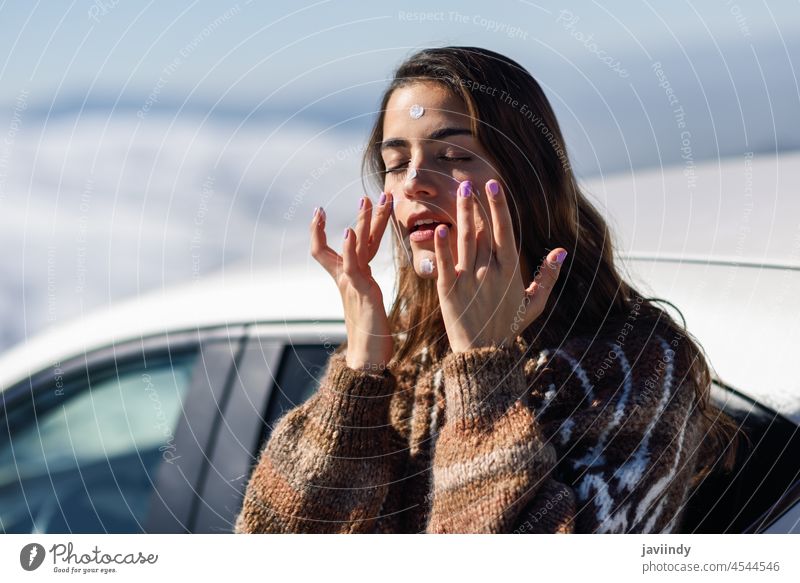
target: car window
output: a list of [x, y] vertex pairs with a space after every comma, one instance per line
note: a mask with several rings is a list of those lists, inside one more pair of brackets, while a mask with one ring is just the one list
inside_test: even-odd
[[272, 396], [265, 419], [265, 431], [262, 441], [268, 438], [275, 423], [284, 413], [301, 404], [314, 394], [317, 390], [329, 358], [334, 349], [329, 343], [317, 345], [288, 345], [284, 352]]
[[174, 432], [190, 382], [191, 370], [197, 353], [193, 352], [177, 358], [151, 358], [117, 366], [112, 363], [103, 369], [68, 380], [55, 387], [53, 383], [33, 388], [34, 397], [15, 400], [0, 417], [0, 529], [5, 532], [141, 532], [159, 463], [174, 455]]
[[715, 381], [712, 385], [711, 398], [712, 403], [731, 417], [736, 424], [741, 435], [734, 468], [731, 472], [712, 471], [694, 491], [688, 501], [683, 526], [684, 532], [701, 533], [739, 533], [761, 528], [763, 517], [787, 492], [800, 475], [800, 433], [796, 425], [732, 387]]

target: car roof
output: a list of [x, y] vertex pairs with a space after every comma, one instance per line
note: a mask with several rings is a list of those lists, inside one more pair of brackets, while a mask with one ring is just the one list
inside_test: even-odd
[[[795, 298], [800, 297], [800, 267], [798, 242], [767, 259], [773, 245], [751, 236], [752, 245], [730, 247], [729, 237], [741, 232], [744, 219], [751, 228], [768, 221], [773, 230], [770, 239], [786, 244], [786, 228], [776, 228], [776, 221], [796, 220], [783, 205], [783, 199], [770, 191], [764, 196], [772, 202], [744, 215], [745, 193], [735, 211], [719, 211], [727, 221], [739, 216], [738, 230], [713, 222], [679, 221], [672, 217], [676, 208], [695, 210], [702, 216], [695, 194], [686, 194], [685, 167], [595, 179], [585, 185], [593, 197], [605, 191], [616, 193], [613, 199], [595, 201], [607, 217], [613, 217], [626, 276], [640, 291], [669, 300], [681, 309], [691, 333], [700, 341], [720, 379], [800, 424], [800, 393], [791, 366], [800, 346], [800, 315]], [[333, 279], [316, 263], [310, 260], [306, 265], [265, 270], [227, 270], [215, 276], [148, 293], [96, 311], [38, 335], [6, 352], [0, 359], [0, 391], [50, 365], [93, 350], [138, 338], [184, 330], [256, 323], [271, 323], [313, 328], [316, 322], [342, 322], [342, 305]], [[752, 171], [755, 186], [760, 175], [769, 178], [765, 187], [781, 190], [788, 199], [792, 180], [770, 184], [775, 164], [783, 171], [785, 159], [800, 169], [800, 154], [790, 154], [779, 159], [713, 163], [697, 166], [693, 172], [712, 185], [733, 192], [743, 171]], [[394, 295], [394, 277], [391, 262], [384, 259], [373, 271], [382, 288], [387, 309]], [[727, 244], [718, 246], [702, 227], [715, 231]], [[716, 208], [717, 198], [706, 193], [706, 202]], [[737, 249], [736, 255], [718, 253], [716, 249]], [[652, 194], [663, 187], [669, 196]], [[662, 197], [668, 210], [658, 210]]]
[[[39, 334], [5, 352], [0, 359], [0, 391], [55, 363], [90, 352], [98, 348], [115, 345], [134, 339], [170, 333], [249, 324], [284, 323], [309, 328], [320, 322], [343, 322], [343, 309], [335, 281], [318, 263], [301, 267], [269, 270], [230, 270], [192, 282], [153, 291], [96, 310]], [[374, 274], [383, 290], [391, 290], [393, 283], [390, 272], [385, 270]], [[385, 293], [388, 302], [391, 294]]]
[[717, 378], [722, 382], [780, 413], [800, 425], [800, 389], [794, 370], [794, 359], [800, 349], [800, 312], [796, 305], [800, 292], [800, 271], [742, 263], [688, 261], [683, 258], [666, 258], [629, 257], [625, 263], [628, 271], [627, 279], [640, 292], [650, 297], [664, 298], [679, 308], [680, 313], [667, 304], [661, 304], [679, 323], [684, 317], [688, 330], [704, 351]]
[[741, 262], [782, 266], [800, 267], [800, 195], [800, 151], [775, 154], [742, 155], [738, 157], [695, 164], [691, 162], [670, 168], [645, 170], [597, 177], [582, 182], [583, 190], [603, 211], [620, 251], [655, 256], [677, 256], [693, 259]]

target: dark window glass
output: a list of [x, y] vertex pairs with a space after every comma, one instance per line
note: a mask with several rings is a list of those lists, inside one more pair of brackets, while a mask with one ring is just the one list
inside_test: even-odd
[[335, 347], [327, 345], [301, 345], [287, 346], [282, 357], [280, 369], [265, 418], [265, 430], [262, 441], [268, 438], [276, 422], [283, 414], [304, 402], [316, 392], [329, 358]]
[[18, 533], [51, 533], [141, 532], [158, 466], [168, 456], [174, 453], [174, 433], [189, 385], [191, 370], [197, 353], [193, 352], [177, 358], [155, 357], [93, 371], [54, 386], [52, 382], [34, 388], [34, 398], [24, 394], [0, 410], [0, 531]]

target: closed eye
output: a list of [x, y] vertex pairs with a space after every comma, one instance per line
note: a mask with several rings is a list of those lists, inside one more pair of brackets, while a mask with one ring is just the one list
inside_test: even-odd
[[[385, 169], [385, 174], [397, 174], [407, 170], [407, 166], [408, 162], [390, 168]], [[473, 158], [469, 157], [440, 156], [440, 159], [448, 162], [469, 161]]]
[[406, 170], [406, 165], [409, 163], [405, 163], [391, 168], [388, 168], [384, 171], [388, 174], [393, 173], [398, 173]]

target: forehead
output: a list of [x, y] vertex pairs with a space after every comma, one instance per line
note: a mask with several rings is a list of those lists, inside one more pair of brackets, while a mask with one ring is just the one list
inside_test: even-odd
[[[455, 122], [468, 127], [469, 119], [467, 111], [461, 100], [454, 95], [443, 84], [432, 82], [420, 82], [399, 88], [393, 91], [388, 102], [383, 124], [383, 136], [391, 136], [417, 133], [441, 125], [446, 121]], [[411, 106], [419, 104], [424, 108], [424, 114], [418, 119], [412, 118], [409, 113]]]

